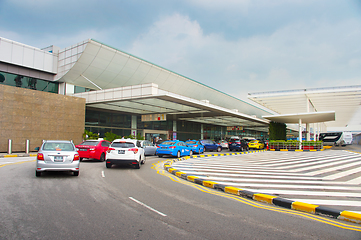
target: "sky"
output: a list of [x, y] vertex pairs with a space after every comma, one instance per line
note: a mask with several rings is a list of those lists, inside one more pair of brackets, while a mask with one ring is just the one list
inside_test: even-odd
[[248, 93], [298, 89], [361, 85], [361, 0], [176, 0], [127, 0], [0, 0], [0, 36], [35, 47], [42, 48], [52, 45], [64, 48], [85, 40], [91, 38], [141, 58], [238, 98], [246, 100]]

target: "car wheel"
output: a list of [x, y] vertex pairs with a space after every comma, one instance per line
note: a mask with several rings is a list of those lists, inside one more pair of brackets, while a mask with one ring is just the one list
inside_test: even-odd
[[40, 177], [41, 176], [41, 172], [36, 171], [36, 177]]
[[249, 147], [248, 148], [247, 146], [246, 151], [249, 151]]
[[75, 176], [78, 176], [79, 175], [79, 171], [75, 171], [77, 172], [73, 172], [74, 177]]
[[141, 157], [138, 162], [139, 163], [135, 165], [136, 170], [137, 169], [140, 169], [141, 165], [141, 160], [142, 162]]
[[193, 151], [191, 149], [189, 156], [192, 156], [193, 155]]
[[217, 149], [217, 152], [221, 152], [222, 150], [221, 146], [220, 148], [219, 146]]
[[102, 153], [100, 157], [100, 161], [103, 161], [101, 162], [105, 161], [105, 153]]
[[229, 151], [232, 152], [232, 149], [229, 148]]
[[204, 153], [204, 149], [200, 149], [200, 152], [198, 153], [203, 154]]
[[145, 159], [141, 161], [141, 164], [145, 164], [146, 158], [146, 157], [143, 158]]
[[83, 160], [83, 158], [80, 158], [80, 162], [84, 161]]
[[106, 163], [106, 168], [111, 168], [112, 164], [110, 163]]
[[159, 154], [158, 157], [161, 158], [164, 156]]
[[177, 153], [177, 158], [180, 158], [181, 156], [181, 154], [179, 150]]

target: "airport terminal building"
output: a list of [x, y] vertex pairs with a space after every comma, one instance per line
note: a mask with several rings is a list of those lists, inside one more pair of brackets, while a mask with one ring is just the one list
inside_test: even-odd
[[7, 152], [8, 139], [13, 139], [13, 151], [23, 151], [25, 142], [29, 138], [31, 149], [41, 144], [42, 139], [72, 139], [76, 144], [80, 142], [85, 128], [103, 137], [106, 132], [111, 132], [121, 136], [138, 135], [151, 139], [156, 136], [166, 139], [223, 139], [233, 135], [261, 138], [267, 138], [269, 121], [261, 117], [271, 113], [213, 88], [130, 54], [95, 40], [89, 39], [64, 49], [53, 46], [40, 49], [0, 37], [0, 108], [1, 120], [0, 131], [1, 135], [0, 152]]

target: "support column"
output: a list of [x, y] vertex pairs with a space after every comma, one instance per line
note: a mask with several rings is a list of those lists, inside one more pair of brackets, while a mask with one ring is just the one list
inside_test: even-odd
[[299, 119], [299, 140], [300, 142], [299, 149], [302, 149], [302, 121], [303, 120]]
[[204, 139], [203, 128], [203, 124], [201, 124], [201, 139]]
[[177, 132], [177, 121], [175, 120], [173, 120], [173, 133], [172, 140], [176, 140], [177, 138], [177, 134], [176, 136]]
[[310, 124], [308, 123], [306, 123], [306, 133], [307, 131], [306, 136], [306, 141], [310, 141]]
[[131, 135], [135, 136], [136, 138], [137, 134], [137, 116], [133, 115], [131, 117]]

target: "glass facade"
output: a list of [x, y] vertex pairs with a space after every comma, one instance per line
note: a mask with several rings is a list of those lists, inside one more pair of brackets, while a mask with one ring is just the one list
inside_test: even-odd
[[[178, 140], [201, 139], [201, 130], [203, 125], [203, 138], [208, 139], [217, 140], [229, 138], [231, 136], [252, 137], [260, 139], [268, 139], [268, 135], [266, 133], [247, 129], [241, 130], [227, 131], [227, 128], [223, 126], [218, 126], [185, 121], [176, 121], [177, 127], [176, 133], [173, 133], [173, 120], [161, 121], [157, 121], [141, 122], [141, 116], [137, 116], [137, 130], [138, 134], [142, 134], [145, 129], [153, 130], [168, 131], [168, 136], [164, 136], [161, 138], [173, 138], [173, 134]], [[131, 133], [131, 115], [112, 111], [100, 110], [87, 108], [86, 113], [85, 126], [87, 130], [94, 133], [98, 133], [100, 137], [104, 137], [106, 132], [111, 132], [121, 136], [129, 136]], [[158, 134], [150, 134], [155, 136]]]
[[35, 78], [27, 77], [20, 75], [2, 72], [0, 72], [0, 84], [24, 88], [53, 93], [58, 93], [58, 83], [56, 82], [52, 82]]

